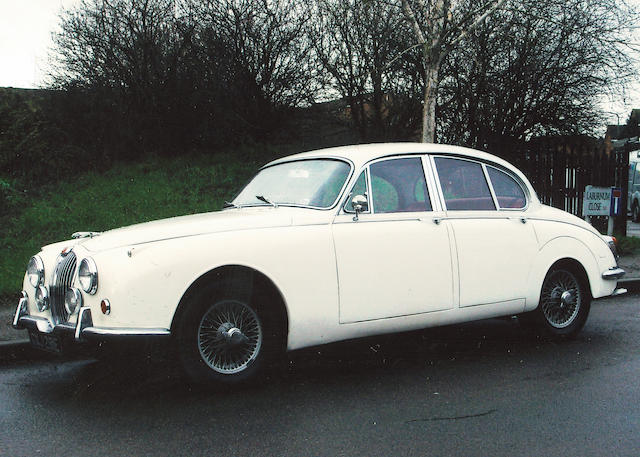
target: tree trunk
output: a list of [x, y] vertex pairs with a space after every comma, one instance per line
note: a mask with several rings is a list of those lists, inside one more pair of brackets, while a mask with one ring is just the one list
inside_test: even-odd
[[423, 117], [422, 142], [427, 143], [433, 143], [435, 140], [435, 115], [437, 99], [437, 93], [439, 73], [439, 65], [431, 59], [425, 58], [425, 89], [424, 94]]

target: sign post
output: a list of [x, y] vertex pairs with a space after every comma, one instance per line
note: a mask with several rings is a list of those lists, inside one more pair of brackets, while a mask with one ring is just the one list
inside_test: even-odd
[[614, 217], [620, 215], [622, 210], [622, 189], [617, 187], [598, 187], [589, 185], [585, 187], [583, 203], [583, 214], [586, 221], [590, 223], [591, 216], [609, 216], [607, 234], [612, 236], [614, 225]]

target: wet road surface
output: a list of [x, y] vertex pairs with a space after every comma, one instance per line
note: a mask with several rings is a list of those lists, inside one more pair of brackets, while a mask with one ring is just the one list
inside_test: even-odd
[[233, 389], [204, 390], [188, 387], [176, 369], [168, 368], [162, 360], [126, 359], [116, 363], [81, 360], [48, 359], [0, 365], [0, 456], [76, 456], [149, 455], [348, 456], [425, 455], [496, 456], [536, 455], [557, 456], [640, 456], [640, 294], [594, 302], [588, 324], [575, 341], [549, 342], [524, 335], [515, 320], [489, 320], [471, 324], [333, 345], [291, 354], [288, 365], [260, 385]]

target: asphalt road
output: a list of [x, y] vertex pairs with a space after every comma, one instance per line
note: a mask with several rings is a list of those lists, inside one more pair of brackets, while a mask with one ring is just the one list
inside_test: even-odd
[[188, 387], [176, 371], [165, 368], [164, 362], [126, 359], [116, 364], [86, 360], [29, 361], [0, 366], [0, 456], [64, 455], [71, 456], [155, 455], [348, 456], [426, 455], [495, 456], [638, 456], [640, 447], [640, 295], [595, 302], [587, 326], [576, 340], [565, 342], [542, 341], [523, 334], [515, 321], [492, 320], [461, 326], [330, 346], [291, 355], [288, 367], [271, 376], [263, 385], [231, 390], [200, 390]]

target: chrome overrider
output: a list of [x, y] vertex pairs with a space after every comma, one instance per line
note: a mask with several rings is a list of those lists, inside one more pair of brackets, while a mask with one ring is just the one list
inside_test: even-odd
[[[617, 267], [613, 267], [608, 270], [602, 273], [601, 277], [605, 280], [617, 280], [624, 276], [626, 272], [621, 268]], [[615, 296], [620, 295], [627, 293], [627, 289], [623, 288], [616, 288], [611, 294], [611, 296]]]
[[169, 337], [171, 333], [169, 329], [159, 328], [105, 328], [93, 326], [90, 307], [83, 307], [79, 310], [77, 322], [75, 325], [67, 323], [60, 323], [55, 325], [48, 319], [44, 317], [34, 316], [29, 315], [27, 306], [28, 302], [28, 295], [23, 291], [16, 310], [12, 324], [13, 328], [18, 329], [26, 329], [44, 334], [65, 335], [72, 336], [77, 342], [96, 340], [96, 341], [115, 340], [129, 338]]

